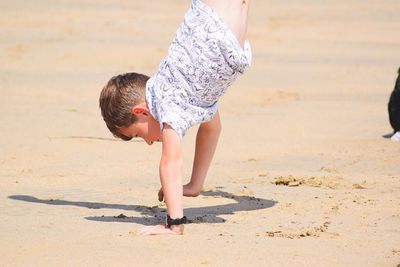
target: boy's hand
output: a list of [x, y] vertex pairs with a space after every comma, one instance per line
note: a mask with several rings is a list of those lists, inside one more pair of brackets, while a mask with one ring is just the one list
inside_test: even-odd
[[145, 235], [143, 236], [152, 235], [162, 235], [166, 234], [175, 235], [182, 235], [183, 233], [184, 226], [182, 225], [172, 225], [171, 228], [168, 228], [164, 225], [156, 225], [152, 226], [146, 226], [139, 229], [137, 233], [139, 234], [137, 235]]
[[[197, 197], [199, 194], [196, 192], [194, 192], [190, 183], [183, 185], [183, 196], [188, 197]], [[164, 195], [163, 190], [161, 187], [160, 190], [158, 192], [158, 199], [161, 203], [164, 199]]]

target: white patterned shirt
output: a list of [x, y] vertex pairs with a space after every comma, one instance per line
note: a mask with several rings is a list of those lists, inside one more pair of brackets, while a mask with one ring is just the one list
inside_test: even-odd
[[249, 43], [245, 42], [244, 48], [242, 48], [234, 34], [224, 23], [213, 10], [200, 0], [193, 0], [192, 4], [178, 30], [175, 38], [169, 48], [168, 55], [161, 63], [155, 75], [149, 79], [146, 85], [146, 100], [152, 115], [160, 124], [161, 131], [164, 123], [169, 124], [178, 134], [182, 139], [189, 127], [211, 120], [216, 114], [218, 107], [218, 99], [223, 95], [239, 74], [243, 73], [245, 69], [251, 62], [251, 51]]

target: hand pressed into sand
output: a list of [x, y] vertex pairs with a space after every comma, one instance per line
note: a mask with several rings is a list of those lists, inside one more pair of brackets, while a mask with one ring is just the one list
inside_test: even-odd
[[[191, 179], [188, 184], [182, 186], [181, 173], [181, 146], [179, 137], [173, 129], [169, 125], [165, 125], [163, 132], [163, 152], [160, 167], [160, 176], [162, 186], [158, 193], [158, 197], [159, 201], [166, 201], [168, 213], [173, 219], [183, 217], [182, 196], [195, 197], [199, 195], [202, 188], [212, 159], [216, 148], [221, 130], [221, 125], [218, 111], [214, 118], [210, 121], [201, 124], [198, 130], [196, 138], [195, 156], [194, 159]], [[139, 229], [138, 234], [143, 235], [178, 234], [183, 234], [184, 226], [180, 225], [167, 228], [163, 225], [157, 225], [155, 226], [147, 226]]]
[[[188, 197], [197, 197], [199, 194], [200, 190], [196, 189], [191, 183], [187, 183], [189, 184], [183, 185], [183, 196]], [[163, 190], [164, 189], [160, 188], [158, 194], [158, 199], [161, 203], [164, 199], [164, 195]]]

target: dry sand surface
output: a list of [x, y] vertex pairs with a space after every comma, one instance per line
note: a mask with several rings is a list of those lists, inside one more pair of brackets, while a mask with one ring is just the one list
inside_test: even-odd
[[[183, 236], [140, 237], [134, 233], [142, 226], [162, 222], [166, 206], [157, 202], [160, 144], [149, 147], [140, 141], [125, 142], [114, 139], [106, 129], [98, 110], [98, 93], [110, 76], [123, 72], [140, 71], [149, 74], [154, 73], [190, 3], [182, 0], [144, 1], [68, 0], [0, 1], [0, 199], [0, 266], [398, 266], [400, 259], [400, 144], [383, 137], [391, 132], [385, 108], [400, 64], [400, 0], [276, 1], [253, 0], [250, 14], [249, 35], [254, 54], [253, 65], [222, 98], [221, 109], [223, 132], [202, 196], [184, 199], [185, 212], [190, 221]], [[190, 176], [195, 131], [191, 129], [184, 141], [185, 182]]]

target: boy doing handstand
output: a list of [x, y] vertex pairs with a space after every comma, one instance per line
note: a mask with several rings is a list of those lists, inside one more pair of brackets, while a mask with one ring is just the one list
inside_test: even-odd
[[[247, 20], [249, 0], [193, 0], [190, 8], [186, 14], [169, 49], [167, 57], [161, 62], [158, 70], [153, 77], [135, 73], [129, 73], [113, 77], [102, 90], [99, 101], [102, 114], [108, 128], [117, 137], [126, 140], [138, 137], [143, 138], [149, 146], [155, 142], [162, 142], [162, 153], [159, 167], [161, 186], [158, 196], [160, 201], [165, 200], [168, 212], [166, 225], [147, 226], [139, 229], [139, 234], [146, 235], [169, 234], [183, 234], [186, 218], [183, 213], [182, 196], [198, 196], [201, 190], [218, 142], [221, 127], [218, 109], [218, 100], [239, 74], [243, 73], [245, 69], [251, 62], [251, 52], [249, 44], [246, 40]], [[182, 185], [182, 156], [181, 141], [187, 129], [200, 123], [197, 134], [193, 167], [190, 183]]]

